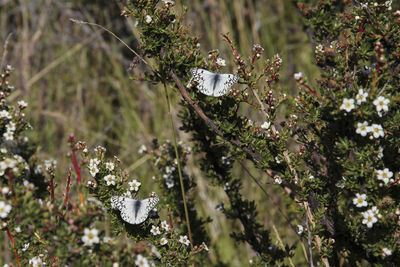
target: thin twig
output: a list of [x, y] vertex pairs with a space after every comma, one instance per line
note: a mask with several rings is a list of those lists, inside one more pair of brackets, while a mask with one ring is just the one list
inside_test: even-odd
[[[278, 241], [282, 250], [285, 250], [285, 247], [280, 237], [279, 233], [276, 228], [274, 224], [272, 226], [275, 233]], [[289, 262], [292, 267], [294, 267], [295, 266], [292, 261], [290, 257], [291, 256], [287, 256]]]
[[309, 264], [310, 262], [310, 267], [314, 267], [313, 261], [312, 244], [312, 240], [311, 231], [309, 226], [308, 219], [306, 221], [306, 225], [308, 233], [308, 244], [310, 256]]

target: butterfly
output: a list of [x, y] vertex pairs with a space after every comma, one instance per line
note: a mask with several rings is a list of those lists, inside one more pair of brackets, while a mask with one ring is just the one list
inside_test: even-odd
[[126, 222], [132, 224], [139, 224], [145, 221], [149, 215], [150, 212], [155, 206], [158, 203], [159, 199], [153, 192], [150, 198], [141, 200], [139, 197], [137, 200], [125, 197], [119, 196], [115, 196], [111, 197], [111, 204], [112, 208], [120, 210], [121, 214], [121, 218]]
[[219, 72], [215, 73], [202, 69], [198, 68], [194, 68], [189, 71], [192, 73], [192, 77], [189, 83], [193, 80], [198, 83], [197, 87], [201, 93], [210, 96], [218, 97], [226, 94], [228, 89], [238, 81], [239, 76], [234, 74], [220, 74]]

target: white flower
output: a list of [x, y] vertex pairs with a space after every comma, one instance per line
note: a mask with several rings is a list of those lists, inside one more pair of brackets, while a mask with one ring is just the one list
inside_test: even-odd
[[228, 165], [231, 163], [228, 157], [224, 156], [222, 156], [221, 159], [223, 164]]
[[5, 170], [9, 168], [11, 169], [15, 167], [17, 165], [17, 161], [13, 159], [9, 158], [4, 159], [1, 163], [0, 161], [0, 168], [3, 170]]
[[362, 223], [367, 225], [368, 228], [372, 228], [373, 224], [377, 222], [377, 218], [375, 216], [370, 210], [367, 211], [362, 213], [362, 214], [364, 218], [362, 222]]
[[356, 197], [353, 200], [353, 204], [357, 206], [358, 207], [364, 207], [368, 206], [368, 204], [365, 199], [367, 198], [366, 194], [362, 194], [356, 193]]
[[221, 58], [217, 58], [216, 63], [217, 65], [222, 66], [226, 66], [226, 64], [225, 60]]
[[187, 246], [191, 243], [190, 242], [187, 236], [186, 235], [184, 236], [180, 236], [179, 242]]
[[165, 5], [169, 5], [173, 6], [175, 4], [174, 1], [164, 0], [163, 1]]
[[382, 110], [386, 112], [388, 111], [388, 105], [390, 102], [390, 100], [382, 96], [380, 96], [374, 100], [373, 103], [376, 107], [377, 112], [380, 112]]
[[315, 49], [315, 52], [318, 53], [323, 53], [324, 49], [323, 45], [322, 44], [318, 44]]
[[165, 231], [169, 231], [170, 230], [170, 226], [167, 222], [167, 220], [166, 222], [165, 220], [161, 222], [161, 229], [162, 227]]
[[7, 204], [3, 201], [0, 201], [0, 217], [4, 219], [5, 218], [8, 216], [12, 208], [11, 205]]
[[92, 158], [94, 159], [90, 159], [89, 164], [89, 165], [93, 165], [97, 166], [100, 162], [101, 161], [97, 158]]
[[301, 72], [296, 73], [294, 75], [294, 79], [298, 80], [302, 79], [303, 75], [303, 73]]
[[358, 94], [356, 96], [357, 104], [359, 105], [364, 102], [366, 102], [366, 98], [368, 97], [368, 92], [364, 92], [364, 90], [363, 89], [359, 89]]
[[378, 152], [379, 152], [377, 156], [379, 159], [382, 159], [384, 155], [383, 153], [383, 149], [384, 150], [382, 146], [380, 146]]
[[11, 119], [11, 116], [8, 111], [4, 110], [0, 111], [0, 118], [4, 118]]
[[152, 227], [150, 231], [153, 235], [157, 235], [161, 234], [160, 230], [158, 226], [152, 225]]
[[261, 126], [261, 128], [266, 130], [267, 129], [270, 127], [271, 123], [266, 121], [267, 122], [264, 122]]
[[167, 239], [163, 237], [162, 239], [161, 237], [160, 243], [163, 247], [165, 245], [169, 242], [168, 241]]
[[369, 122], [365, 121], [362, 123], [357, 123], [357, 126], [356, 133], [360, 134], [361, 136], [365, 136], [369, 133], [371, 129], [368, 125], [368, 123]]
[[173, 187], [174, 187], [174, 183], [173, 179], [166, 179], [166, 182], [165, 180], [167, 188], [169, 189]]
[[349, 99], [345, 98], [343, 101], [342, 105], [340, 106], [340, 110], [344, 110], [343, 109], [347, 112], [349, 112], [353, 109], [355, 108], [354, 101], [354, 99]]
[[110, 237], [105, 236], [103, 239], [104, 244], [105, 243], [109, 243], [113, 241], [114, 240]]
[[150, 267], [150, 266], [148, 262], [147, 258], [146, 258], [139, 254], [139, 256], [138, 254], [135, 262], [136, 266], [143, 267]]
[[25, 246], [22, 248], [22, 251], [24, 252], [29, 248], [30, 244], [31, 243], [27, 243], [23, 245]]
[[113, 171], [115, 166], [114, 167], [114, 163], [110, 162], [106, 162], [108, 163], [105, 163], [105, 166], [107, 170], [112, 171]]
[[15, 227], [14, 229], [16, 233], [21, 233], [21, 231], [22, 231], [20, 227], [18, 226], [19, 227]]
[[296, 232], [300, 235], [303, 233], [304, 229], [302, 225], [297, 225], [298, 229], [298, 232]]
[[388, 183], [390, 178], [393, 177], [393, 172], [392, 172], [387, 168], [383, 169], [385, 170], [376, 170], [377, 175], [377, 179], [382, 181], [386, 184]]
[[281, 184], [282, 182], [282, 178], [281, 180], [280, 176], [276, 175], [275, 176], [274, 182], [277, 184]]
[[[98, 145], [95, 149], [94, 147], [94, 152], [97, 152], [95, 153], [100, 152], [105, 152], [106, 150], [106, 148], [102, 146]], [[100, 162], [99, 160], [97, 164]]]
[[14, 140], [14, 132], [12, 131], [6, 131], [3, 135], [3, 136], [6, 141], [10, 141]]
[[98, 165], [89, 165], [89, 171], [92, 176], [93, 177], [97, 176], [96, 175], [99, 171], [98, 167], [96, 166]]
[[16, 124], [14, 122], [10, 122], [6, 125], [7, 131], [15, 131], [16, 129]]
[[171, 166], [167, 166], [165, 167], [165, 171], [167, 174], [171, 174], [175, 169], [175, 167]]
[[123, 193], [123, 196], [131, 198], [132, 196], [132, 195], [130, 191], [126, 191], [128, 192]]
[[104, 178], [104, 179], [109, 187], [110, 184], [111, 185], [115, 185], [115, 175], [106, 175]]
[[82, 237], [82, 241], [83, 241], [85, 246], [91, 246], [94, 244], [99, 243], [98, 230], [94, 228], [93, 229], [85, 228], [84, 231], [84, 236]]
[[370, 128], [370, 132], [372, 132], [374, 137], [376, 138], [383, 137], [384, 137], [384, 132], [382, 126], [378, 124], [372, 124]]
[[35, 256], [35, 257], [29, 260], [29, 263], [31, 267], [42, 267], [46, 265], [44, 262], [42, 262], [41, 258], [37, 256]]
[[385, 257], [386, 256], [391, 256], [392, 254], [392, 250], [385, 247], [385, 248], [382, 249], [382, 251]]
[[18, 106], [22, 109], [27, 107], [28, 105], [28, 103], [23, 100], [17, 102]]
[[8, 153], [7, 152], [7, 149], [5, 148], [0, 148], [0, 152], [4, 154]]
[[130, 187], [130, 189], [128, 190], [133, 191], [138, 191], [141, 184], [141, 183], [136, 180], [132, 180], [134, 181], [128, 183], [128, 184]]
[[152, 19], [150, 15], [146, 15], [145, 21], [147, 22], [145, 23], [149, 23], [148, 24], [152, 22]]
[[374, 206], [369, 210], [368, 211], [377, 216], [379, 213], [379, 211], [377, 207], [375, 206]]
[[142, 144], [139, 149], [138, 152], [139, 154], [143, 154], [143, 153], [147, 152], [147, 147], [143, 144]]

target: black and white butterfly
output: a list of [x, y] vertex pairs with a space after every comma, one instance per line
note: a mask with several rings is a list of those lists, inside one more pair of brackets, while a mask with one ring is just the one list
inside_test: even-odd
[[219, 72], [215, 73], [208, 71], [204, 69], [196, 68], [191, 69], [192, 77], [189, 83], [193, 80], [198, 83], [197, 87], [201, 93], [210, 96], [218, 97], [227, 94], [227, 89], [234, 85], [238, 80], [240, 76], [233, 74], [220, 74]]
[[116, 209], [120, 210], [121, 214], [121, 218], [128, 223], [133, 224], [139, 224], [145, 221], [149, 215], [150, 211], [155, 207], [159, 200], [159, 199], [153, 192], [152, 197], [141, 200], [139, 197], [137, 200], [125, 197], [119, 196], [115, 196], [111, 197], [111, 206]]

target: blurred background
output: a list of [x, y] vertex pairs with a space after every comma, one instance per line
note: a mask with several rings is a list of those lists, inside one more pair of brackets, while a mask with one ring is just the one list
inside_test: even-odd
[[[120, 15], [124, 3], [107, 0], [87, 1], [79, 0], [0, 0], [0, 47], [1, 69], [8, 63], [15, 68], [12, 78], [16, 90], [10, 99], [26, 100], [29, 104], [26, 114], [34, 129], [30, 136], [39, 146], [41, 159], [55, 158], [58, 163], [58, 184], [64, 184], [67, 170], [71, 165], [65, 154], [69, 151], [68, 136], [72, 133], [80, 140], [85, 141], [92, 148], [98, 145], [106, 146], [108, 156], [116, 155], [121, 159], [126, 170], [141, 181], [146, 192], [152, 190], [153, 183], [151, 177], [157, 174], [148, 158], [138, 153], [139, 147], [143, 144], [150, 146], [152, 139], [156, 137], [161, 141], [172, 138], [163, 88], [144, 82], [133, 81], [130, 77], [135, 73], [128, 69], [134, 55], [114, 37], [98, 28], [71, 23], [70, 18], [97, 23], [109, 29], [131, 46], [137, 45], [139, 36], [134, 20]], [[185, 20], [193, 35], [198, 35], [204, 55], [211, 49], [219, 49], [220, 55], [227, 63], [226, 72], [236, 72], [232, 67], [232, 52], [220, 33], [228, 33], [236, 43], [243, 58], [250, 55], [253, 44], [259, 43], [265, 50], [262, 56], [267, 59], [278, 53], [284, 59], [280, 76], [280, 87], [295, 94], [297, 88], [292, 74], [302, 71], [312, 85], [319, 72], [313, 63], [313, 50], [306, 28], [302, 27], [301, 18], [292, 0], [275, 1], [267, 0], [186, 0], [174, 2], [176, 13], [180, 14], [184, 5], [189, 8]], [[226, 220], [222, 213], [213, 208], [226, 197], [222, 189], [215, 188], [204, 180], [196, 162], [196, 155], [191, 156], [187, 171], [193, 175], [198, 185], [197, 191], [192, 193], [196, 200], [196, 206], [200, 213], [214, 220], [206, 227], [212, 239], [210, 246], [214, 251], [210, 257], [217, 257], [230, 266], [241, 266], [255, 256], [250, 248], [243, 244], [236, 244], [229, 236], [230, 231], [241, 228], [239, 223]], [[244, 178], [243, 194], [256, 201], [260, 208], [259, 220], [270, 230], [274, 225], [284, 243], [297, 244], [295, 263], [301, 265], [305, 263], [302, 243], [283, 216], [291, 213], [295, 207], [281, 199], [279, 186], [271, 185], [272, 179], [245, 164], [235, 164], [235, 172], [242, 177], [247, 177], [251, 174], [262, 182], [270, 197], [266, 198], [252, 180]], [[179, 95], [175, 92], [171, 94], [175, 119], [178, 128]], [[178, 132], [180, 140], [188, 144], [191, 137]], [[278, 239], [272, 230], [272, 239]], [[292, 226], [302, 223], [293, 221]]]

